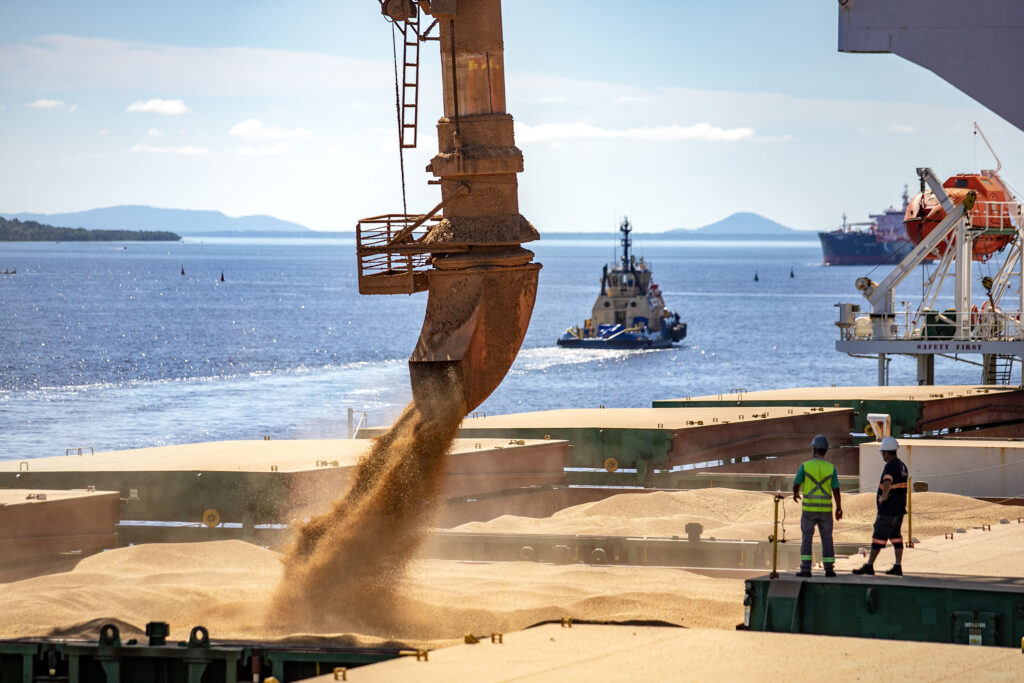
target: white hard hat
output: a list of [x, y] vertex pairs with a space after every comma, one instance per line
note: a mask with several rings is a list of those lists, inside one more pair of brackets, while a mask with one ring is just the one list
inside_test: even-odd
[[889, 436], [882, 439], [880, 449], [882, 451], [886, 451], [897, 452], [899, 445], [897, 441], [894, 437]]

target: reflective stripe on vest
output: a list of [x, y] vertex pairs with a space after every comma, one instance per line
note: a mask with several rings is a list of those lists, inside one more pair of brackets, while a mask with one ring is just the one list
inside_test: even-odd
[[803, 504], [802, 509], [809, 512], [830, 512], [832, 508], [832, 477], [835, 470], [833, 465], [822, 459], [814, 459], [804, 463], [804, 479], [802, 485]]

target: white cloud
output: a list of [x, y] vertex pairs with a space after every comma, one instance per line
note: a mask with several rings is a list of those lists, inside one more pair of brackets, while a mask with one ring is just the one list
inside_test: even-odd
[[175, 116], [190, 113], [191, 110], [186, 106], [182, 100], [177, 100], [152, 99], [144, 102], [140, 100], [134, 102], [126, 108], [126, 112], [133, 113], [137, 113], [141, 112]]
[[206, 156], [211, 154], [207, 148], [190, 145], [175, 147], [160, 147], [152, 146], [146, 143], [138, 143], [127, 151], [130, 153], [142, 153], [165, 154], [192, 156]]
[[640, 103], [649, 101], [649, 99], [645, 97], [633, 96], [620, 96], [615, 99], [615, 103]]
[[562, 124], [541, 124], [534, 126], [521, 123], [517, 126], [516, 138], [522, 142], [544, 142], [558, 140], [581, 139], [619, 139], [643, 141], [673, 142], [678, 141], [701, 141], [730, 142], [754, 139], [755, 132], [752, 128], [744, 127], [728, 129], [717, 127], [707, 123], [699, 123], [689, 126], [671, 125], [667, 126], [620, 129], [612, 129], [596, 126], [583, 122]]
[[891, 124], [884, 127], [882, 132], [897, 134], [909, 134], [914, 133], [916, 129], [912, 126], [903, 124]]
[[31, 108], [48, 109], [55, 109], [63, 107], [64, 103], [58, 100], [40, 99], [26, 105]]
[[74, 105], [72, 105], [69, 109], [69, 113], [73, 113], [72, 114], [76, 112], [78, 108], [78, 105], [76, 104]]
[[548, 96], [540, 98], [537, 102], [542, 104], [561, 103], [568, 101], [568, 97], [561, 95], [555, 96]]
[[1, 103], [0, 104], [0, 111], [2, 111], [6, 109], [7, 108], [5, 104]]
[[916, 128], [912, 126], [903, 124], [884, 124], [876, 127], [861, 125], [857, 130], [859, 134], [868, 136], [883, 135], [905, 135], [917, 132]]
[[97, 90], [101, 89], [173, 92], [183, 94], [225, 97], [282, 96], [315, 92], [322, 95], [360, 91], [379, 93], [382, 83], [390, 83], [393, 77], [389, 52], [387, 61], [362, 60], [315, 53], [254, 48], [213, 48], [160, 45], [62, 35], [53, 35], [18, 43], [0, 44], [0, 87], [38, 87], [41, 82], [52, 88]]
[[339, 143], [330, 147], [326, 149], [327, 154], [334, 156], [340, 156], [344, 155], [347, 151], [347, 146], [343, 143]]
[[274, 126], [266, 126], [261, 121], [254, 119], [249, 119], [235, 125], [228, 134], [247, 140], [276, 140], [306, 138], [311, 135], [310, 131], [299, 128], [286, 131]]
[[104, 136], [108, 135], [110, 131], [109, 130], [109, 129], [104, 128], [106, 129], [100, 129], [97, 133], [98, 136]]
[[150, 128], [147, 133], [147, 137], [159, 137], [163, 135], [160, 130], [156, 128]]
[[233, 150], [233, 153], [242, 156], [277, 156], [288, 153], [292, 149], [288, 143], [280, 143], [273, 145], [264, 145], [256, 147], [248, 146]]

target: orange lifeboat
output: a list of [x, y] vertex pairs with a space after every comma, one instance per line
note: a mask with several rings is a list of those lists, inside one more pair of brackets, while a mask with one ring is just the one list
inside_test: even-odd
[[[943, 187], [955, 205], [961, 203], [971, 190], [977, 195], [971, 214], [971, 225], [979, 229], [1013, 229], [1012, 208], [1013, 196], [997, 174], [991, 171], [983, 171], [979, 174], [958, 174], [949, 178], [943, 183]], [[920, 243], [947, 215], [931, 189], [913, 196], [907, 207], [904, 220], [907, 236], [915, 245]], [[1013, 238], [1013, 234], [979, 234], [973, 239], [973, 260], [984, 261], [1008, 244]], [[941, 242], [935, 250], [940, 258], [954, 240]]]

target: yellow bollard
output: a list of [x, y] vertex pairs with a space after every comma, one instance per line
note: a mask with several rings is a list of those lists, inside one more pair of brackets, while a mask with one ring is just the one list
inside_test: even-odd
[[908, 477], [907, 485], [908, 527], [908, 536], [907, 543], [905, 543], [906, 547], [913, 548], [914, 546], [912, 527], [912, 478]]
[[783, 499], [782, 494], [776, 494], [774, 501], [775, 506], [774, 513], [773, 533], [771, 538], [773, 546], [772, 570], [769, 576], [771, 579], [778, 578], [779, 574], [777, 570], [778, 527], [779, 515], [779, 504]]

